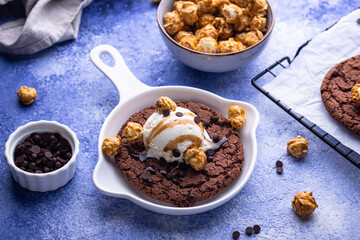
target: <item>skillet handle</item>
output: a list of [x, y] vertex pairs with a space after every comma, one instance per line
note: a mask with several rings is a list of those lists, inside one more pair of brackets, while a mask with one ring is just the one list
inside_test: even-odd
[[[119, 52], [113, 47], [109, 45], [100, 45], [91, 50], [90, 55], [92, 61], [97, 68], [101, 71], [110, 79], [117, 89], [119, 93], [120, 97], [120, 101], [124, 101], [137, 94], [146, 90], [151, 87], [146, 85], [141, 82], [135, 77], [127, 66], [125, 62]], [[100, 57], [103, 53], [108, 54], [112, 57], [114, 62], [114, 66], [110, 66], [103, 62]]]

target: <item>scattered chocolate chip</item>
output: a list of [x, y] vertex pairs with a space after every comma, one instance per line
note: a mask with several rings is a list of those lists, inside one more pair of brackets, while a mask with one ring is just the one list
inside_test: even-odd
[[277, 167], [276, 170], [278, 174], [282, 174], [283, 172], [283, 168], [281, 167]]
[[173, 179], [172, 177], [172, 182], [176, 184], [180, 183], [179, 182], [179, 180], [178, 179], [174, 177]]
[[213, 140], [215, 143], [219, 142], [220, 138], [219, 135], [215, 134], [213, 136]]
[[150, 176], [146, 173], [143, 173], [141, 176], [141, 177], [144, 181], [148, 181], [149, 177]]
[[183, 170], [179, 170], [176, 175], [177, 177], [181, 178], [185, 176], [185, 172]]
[[261, 229], [262, 228], [258, 225], [254, 225], [253, 228], [253, 229], [255, 233], [259, 233]]
[[153, 179], [149, 178], [147, 181], [147, 184], [151, 186], [151, 185], [155, 184], [154, 183]]
[[146, 170], [151, 172], [154, 173], [155, 171], [152, 167], [148, 166], [150, 167], [146, 167]]
[[212, 156], [216, 153], [215, 152], [213, 149], [209, 149], [206, 151], [206, 155], [211, 156]]
[[207, 158], [207, 162], [212, 162], [213, 160], [213, 156], [208, 156]]
[[204, 122], [204, 126], [207, 127], [211, 126], [210, 125], [210, 121], [206, 120]]
[[168, 172], [166, 176], [168, 180], [169, 179], [172, 179], [173, 175], [171, 172]]
[[190, 202], [196, 201], [195, 200], [195, 195], [191, 193], [187, 196], [187, 200]]
[[31, 151], [36, 154], [40, 153], [41, 149], [38, 145], [34, 145], [31, 147]]
[[238, 231], [234, 231], [232, 235], [233, 239], [238, 239], [240, 236], [240, 232]]
[[360, 24], [360, 18], [358, 18], [357, 21], [358, 24]]
[[163, 116], [165, 117], [169, 116], [170, 112], [168, 109], [165, 109], [163, 112]]
[[336, 77], [340, 75], [337, 69], [335, 69], [332, 73], [332, 77]]
[[164, 175], [167, 175], [167, 172], [164, 170], [160, 170], [160, 173]]
[[198, 124], [202, 121], [200, 119], [197, 115], [194, 119], [195, 123]]
[[180, 157], [181, 153], [177, 150], [173, 150], [173, 156], [176, 157]]
[[283, 163], [282, 162], [278, 160], [276, 163], [276, 167], [283, 167]]
[[159, 161], [159, 163], [161, 166], [165, 166], [167, 163], [165, 159], [161, 157]]
[[177, 112], [174, 114], [178, 117], [182, 117], [183, 115], [183, 113], [181, 112]]
[[214, 114], [211, 118], [211, 122], [214, 123], [215, 123], [219, 120], [219, 116], [215, 115]]
[[247, 235], [251, 235], [253, 232], [253, 228], [251, 227], [247, 227], [245, 231]]

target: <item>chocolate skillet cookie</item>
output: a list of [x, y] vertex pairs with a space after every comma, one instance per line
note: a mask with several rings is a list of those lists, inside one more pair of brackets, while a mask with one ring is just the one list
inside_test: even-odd
[[333, 118], [353, 133], [360, 136], [360, 108], [352, 99], [352, 89], [355, 84], [360, 84], [360, 55], [357, 55], [342, 62], [333, 67], [326, 75], [321, 86], [321, 94], [322, 100], [326, 109]]
[[117, 165], [125, 178], [135, 187], [142, 192], [151, 197], [158, 200], [170, 203], [179, 207], [186, 207], [191, 206], [196, 202], [207, 199], [217, 194], [234, 181], [240, 173], [244, 156], [242, 144], [238, 132], [233, 128], [226, 118], [214, 110], [202, 104], [190, 102], [176, 102], [176, 105], [190, 110], [197, 115], [194, 120], [198, 125], [201, 121], [209, 135], [214, 142], [218, 142], [225, 137], [228, 139], [216, 150], [210, 149], [206, 151], [207, 162], [204, 168], [197, 171], [191, 166], [185, 163], [178, 164], [178, 162], [166, 162], [165, 159], [148, 158], [142, 162], [137, 155], [145, 150], [144, 142], [140, 140], [134, 143], [130, 143], [126, 138], [125, 127], [129, 122], [133, 122], [138, 123], [143, 126], [147, 120], [154, 112], [156, 108], [155, 106], [148, 107], [132, 115], [119, 131], [118, 135], [122, 140], [119, 152], [115, 157]]

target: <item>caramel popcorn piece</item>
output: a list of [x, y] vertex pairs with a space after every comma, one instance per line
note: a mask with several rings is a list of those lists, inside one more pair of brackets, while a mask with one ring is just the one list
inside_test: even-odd
[[195, 32], [195, 36], [200, 40], [202, 38], [207, 37], [211, 37], [216, 40], [218, 38], [218, 34], [216, 28], [211, 24], [209, 24], [204, 27], [200, 29]]
[[224, 41], [220, 41], [218, 45], [218, 52], [223, 53], [235, 52], [240, 51], [246, 48], [245, 47], [241, 42], [238, 42], [233, 39], [233, 38], [229, 38], [229, 40]]
[[220, 11], [223, 5], [225, 4], [229, 5], [230, 3], [230, 1], [228, 0], [212, 0], [212, 4], [210, 4], [216, 8], [216, 9]]
[[173, 5], [175, 12], [176, 10], [179, 14], [181, 12], [184, 1], [175, 1]]
[[247, 47], [249, 47], [255, 44], [260, 41], [260, 40], [263, 36], [264, 35], [260, 32], [262, 31], [255, 30], [254, 31], [248, 32], [247, 32], [245, 36], [244, 43]]
[[191, 32], [184, 31], [180, 31], [174, 36], [174, 40], [178, 42], [180, 42], [180, 40], [184, 37], [188, 35], [193, 35], [193, 33]]
[[121, 140], [120, 137], [111, 137], [104, 139], [104, 140], [102, 144], [102, 151], [108, 156], [114, 156], [119, 152], [119, 148], [121, 144]]
[[215, 13], [216, 11], [216, 7], [212, 4], [212, 0], [199, 0], [197, 1], [198, 9], [199, 11], [205, 13]]
[[256, 15], [265, 16], [266, 15], [266, 11], [268, 6], [266, 0], [252, 0], [252, 2], [250, 10], [252, 14], [252, 15]]
[[260, 31], [264, 31], [266, 26], [266, 20], [267, 22], [266, 18], [258, 16], [255, 16], [252, 20], [250, 24], [251, 29], [258, 29]]
[[230, 39], [228, 38], [232, 35], [233, 29], [232, 25], [227, 23], [226, 22], [224, 17], [216, 17], [213, 22], [213, 24], [217, 31], [218, 35], [221, 39]]
[[178, 32], [182, 30], [183, 30], [184, 24], [178, 12], [177, 11], [173, 11], [171, 12], [167, 12], [164, 17], [164, 27], [167, 32], [171, 35], [175, 35]]
[[212, 24], [214, 22], [215, 18], [215, 16], [212, 16], [214, 15], [207, 13], [203, 13], [205, 14], [201, 14], [199, 18], [199, 25], [201, 28], [209, 24]]
[[197, 50], [198, 40], [194, 35], [188, 35], [182, 38], [181, 39], [179, 43], [184, 46], [188, 48], [193, 50]]
[[164, 110], [175, 111], [177, 106], [175, 102], [171, 99], [169, 97], [165, 97], [163, 96], [158, 99], [156, 103], [156, 111], [160, 113], [162, 113]]
[[202, 170], [205, 166], [207, 162], [206, 154], [203, 152], [202, 148], [194, 149], [196, 148], [190, 148], [192, 149], [188, 149], [185, 153], [184, 159], [190, 164], [193, 169], [197, 171]]
[[246, 33], [238, 33], [234, 38], [234, 40], [241, 42], [244, 44], [245, 42]]
[[237, 5], [242, 8], [248, 8], [250, 4], [250, 0], [230, 0], [231, 2]]
[[214, 38], [210, 37], [202, 37], [199, 42], [197, 48], [198, 46], [198, 51], [200, 51], [206, 53], [216, 53], [218, 48], [218, 46], [217, 42]]
[[252, 16], [250, 10], [246, 8], [242, 10], [242, 16], [234, 25], [234, 30], [240, 32], [246, 30], [250, 27], [252, 19]]
[[185, 1], [182, 3], [182, 7], [180, 11], [179, 12], [182, 19], [185, 23], [191, 26], [195, 24], [198, 20], [198, 6], [194, 3], [189, 1]]
[[294, 156], [294, 157], [299, 158], [303, 157], [308, 150], [308, 142], [306, 139], [299, 136], [295, 138], [288, 141], [287, 144], [287, 152]]
[[32, 104], [35, 100], [37, 96], [37, 93], [35, 88], [33, 88], [25, 86], [22, 86], [18, 89], [17, 94], [17, 95], [20, 101], [23, 105], [28, 105]]
[[317, 207], [318, 209], [318, 205], [315, 200], [316, 199], [312, 196], [312, 192], [308, 193], [305, 190], [304, 192], [300, 192], [294, 196], [292, 203], [292, 206], [296, 213], [300, 216], [305, 216], [309, 215], [314, 212]]
[[220, 12], [225, 18], [227, 23], [229, 23], [234, 24], [238, 22], [242, 15], [242, 9], [238, 6], [234, 4], [227, 4], [223, 5]]
[[143, 128], [139, 123], [129, 122], [125, 128], [124, 130], [124, 134], [126, 138], [129, 142], [133, 144], [134, 143], [139, 140], [143, 138]]
[[244, 124], [246, 120], [245, 113], [244, 109], [243, 108], [236, 105], [232, 105], [228, 110], [228, 120], [231, 124], [231, 125], [234, 129], [239, 130]]
[[355, 84], [355, 86], [351, 89], [352, 93], [352, 99], [355, 104], [355, 105], [359, 107], [360, 105], [360, 84]]

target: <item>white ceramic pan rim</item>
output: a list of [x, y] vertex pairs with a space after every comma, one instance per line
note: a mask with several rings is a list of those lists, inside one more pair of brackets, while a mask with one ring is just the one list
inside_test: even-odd
[[[110, 79], [117, 89], [120, 95], [120, 99], [119, 103], [112, 111], [106, 119], [100, 131], [98, 142], [98, 151], [99, 157], [93, 173], [93, 183], [98, 190], [106, 195], [127, 199], [144, 208], [159, 213], [175, 215], [189, 215], [204, 212], [215, 208], [225, 203], [237, 194], [242, 188], [248, 180], [254, 168], [257, 155], [256, 130], [259, 119], [259, 114], [255, 107], [248, 103], [226, 99], [209, 92], [197, 88], [178, 86], [151, 87], [142, 83], [131, 73], [120, 54], [114, 47], [107, 45], [101, 45], [94, 48], [90, 54], [93, 63]], [[175, 207], [169, 204], [150, 198], [129, 184], [117, 168], [113, 159], [103, 154], [101, 147], [103, 140], [108, 137], [116, 136], [123, 123], [134, 113], [148, 106], [153, 105], [160, 96], [167, 96], [176, 101], [180, 100], [197, 102], [205, 104], [227, 117], [227, 108], [235, 104], [244, 108], [246, 113], [247, 120], [243, 128], [239, 131], [241, 139], [243, 143], [245, 159], [243, 164], [243, 168], [239, 176], [233, 183], [218, 194], [211, 198], [197, 203], [191, 207]], [[114, 66], [110, 67], [103, 62], [100, 57], [103, 54], [108, 54], [113, 58]]]

